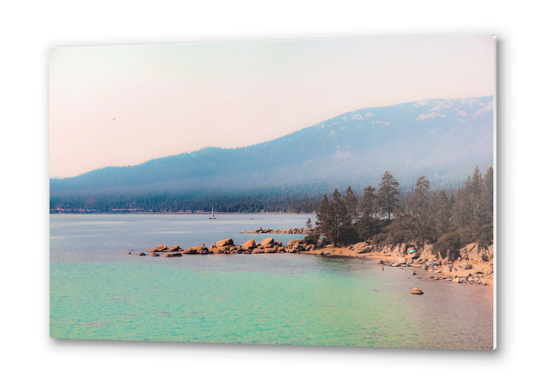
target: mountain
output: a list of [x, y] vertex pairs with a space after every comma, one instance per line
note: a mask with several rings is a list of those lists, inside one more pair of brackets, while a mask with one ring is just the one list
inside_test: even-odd
[[213, 193], [223, 194], [227, 191], [233, 195], [236, 191], [293, 190], [302, 191], [309, 186], [312, 191], [351, 184], [357, 190], [369, 184], [377, 186], [384, 171], [391, 171], [402, 186], [411, 190], [418, 176], [425, 175], [430, 179], [433, 187], [452, 187], [460, 185], [477, 165], [482, 170], [493, 164], [493, 96], [485, 97], [454, 99], [433, 99], [382, 107], [361, 109], [343, 114], [268, 142], [236, 149], [208, 148], [193, 152], [151, 160], [136, 166], [102, 168], [75, 177], [63, 179], [51, 179], [51, 203], [70, 200], [98, 201], [105, 195], [125, 196], [170, 194], [195, 196], [204, 193], [212, 199]]

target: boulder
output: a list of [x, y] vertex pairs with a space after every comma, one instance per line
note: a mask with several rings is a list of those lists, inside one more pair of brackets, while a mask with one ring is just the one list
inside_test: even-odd
[[412, 275], [416, 275], [418, 274], [414, 271], [410, 274]]
[[292, 246], [299, 242], [299, 240], [295, 239], [293, 239], [289, 241], [288, 246]]
[[400, 264], [405, 264], [407, 263], [407, 259], [404, 257], [400, 258], [396, 261], [396, 262]]
[[164, 244], [159, 244], [155, 249], [157, 250], [155, 251], [161, 252], [165, 251], [167, 248], [168, 247]]
[[151, 257], [155, 257], [160, 256], [156, 253], [153, 252], [148, 255]]
[[131, 253], [132, 252], [127, 252], [124, 254], [130, 255]]
[[420, 295], [424, 294], [422, 290], [419, 288], [415, 287], [411, 289], [410, 294], [419, 295]]
[[146, 254], [142, 252], [141, 252], [136, 255], [138, 256], [146, 256]]
[[252, 239], [250, 239], [242, 245], [242, 249], [245, 250], [247, 250], [252, 249], [256, 247], [256, 244], [254, 240]]
[[174, 246], [168, 249], [164, 250], [164, 252], [175, 252], [179, 250], [180, 248], [179, 244]]
[[221, 240], [216, 243], [216, 246], [219, 247], [227, 246], [235, 244], [231, 238], [226, 238], [228, 239]]
[[194, 247], [191, 249], [195, 249], [197, 254], [209, 254], [209, 251], [207, 247], [203, 246], [196, 246], [198, 247]]
[[272, 245], [274, 243], [274, 239], [271, 237], [269, 238], [264, 239], [261, 243], [262, 246]]
[[371, 252], [374, 248], [373, 246], [366, 246], [364, 247], [359, 250], [358, 249], [358, 254], [362, 254]]

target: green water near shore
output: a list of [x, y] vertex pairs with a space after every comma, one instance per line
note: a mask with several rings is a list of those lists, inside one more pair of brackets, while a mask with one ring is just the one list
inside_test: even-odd
[[[388, 268], [384, 271], [372, 261], [356, 259], [332, 259], [311, 255], [287, 254], [253, 255], [189, 255], [172, 259], [139, 257], [109, 250], [116, 248], [106, 240], [126, 231], [126, 225], [122, 223], [107, 225], [105, 230], [100, 229], [104, 224], [94, 224], [87, 233], [102, 240], [100, 247], [92, 237], [82, 238], [56, 223], [52, 227], [50, 278], [50, 330], [52, 338], [84, 339], [137, 340], [224, 343], [422, 348], [491, 349], [493, 344], [492, 291], [484, 287], [452, 284], [432, 281], [420, 271], [420, 276], [411, 276], [408, 269]], [[421, 296], [410, 295], [409, 290], [416, 285], [426, 292]], [[152, 238], [144, 241], [152, 245], [159, 243]]]

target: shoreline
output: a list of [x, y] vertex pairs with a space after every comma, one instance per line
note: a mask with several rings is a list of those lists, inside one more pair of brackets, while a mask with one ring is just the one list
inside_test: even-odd
[[[142, 252], [137, 253], [137, 256], [161, 257], [181, 257], [185, 255], [192, 255], [273, 254], [296, 253], [319, 256], [330, 258], [357, 258], [365, 260], [373, 260], [384, 268], [412, 268], [411, 274], [417, 276], [416, 269], [422, 270], [431, 274], [429, 278], [435, 281], [448, 281], [453, 283], [477, 285], [494, 288], [493, 258], [485, 260], [474, 250], [478, 247], [476, 243], [470, 244], [462, 248], [459, 258], [449, 260], [445, 257], [442, 261], [439, 255], [432, 255], [430, 245], [420, 252], [407, 254], [407, 244], [399, 244], [393, 247], [385, 247], [381, 250], [375, 251], [373, 246], [363, 242], [345, 247], [334, 247], [318, 248], [313, 245], [306, 245], [295, 239], [292, 240], [286, 245], [270, 236], [258, 243], [251, 239], [247, 241], [242, 245], [237, 244], [230, 238], [218, 241], [208, 248], [204, 245], [184, 249], [177, 245], [170, 248], [163, 244], [148, 250], [149, 254]], [[131, 251], [125, 253], [130, 255]]]
[[[406, 256], [395, 254], [391, 252], [372, 252], [360, 254], [347, 248], [335, 247], [326, 248], [331, 254], [321, 254], [323, 250], [299, 252], [301, 253], [318, 255], [331, 258], [358, 258], [368, 260], [374, 260], [381, 261], [376, 263], [386, 267], [404, 269], [408, 268], [414, 271], [422, 268], [422, 264], [404, 263], [393, 266], [393, 264], [401, 262]], [[428, 272], [434, 272], [434, 281], [449, 281], [454, 283], [458, 283], [457, 281], [452, 281], [454, 277], [462, 277], [466, 281], [458, 282], [461, 284], [466, 284], [479, 285], [492, 288], [494, 287], [494, 281], [493, 276], [481, 278], [484, 283], [470, 282], [466, 280], [469, 275], [474, 276], [479, 272], [493, 267], [493, 260], [485, 262], [473, 261], [468, 260], [468, 264], [472, 265], [472, 269], [463, 269], [455, 267], [453, 271], [445, 271], [442, 266], [425, 270]]]

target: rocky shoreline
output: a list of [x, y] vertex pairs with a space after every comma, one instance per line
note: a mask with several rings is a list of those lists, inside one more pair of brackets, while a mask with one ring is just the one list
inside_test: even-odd
[[432, 255], [432, 245], [426, 245], [423, 250], [417, 250], [413, 247], [403, 243], [392, 247], [387, 246], [382, 248], [365, 243], [359, 243], [345, 248], [330, 248], [324, 252], [327, 257], [360, 257], [368, 259], [375, 259], [377, 264], [384, 266], [398, 268], [414, 268], [411, 274], [416, 275], [415, 268], [434, 273], [430, 278], [436, 281], [441, 280], [461, 284], [474, 284], [493, 287], [494, 274], [493, 251], [493, 244], [486, 250], [478, 250], [478, 243], [471, 243], [461, 249], [458, 258], [447, 257], [440, 254]]
[[[431, 251], [431, 245], [425, 245], [423, 249], [418, 250], [411, 245], [405, 244], [381, 247], [364, 242], [358, 243], [345, 248], [331, 247], [318, 247], [314, 245], [304, 244], [302, 240], [293, 239], [286, 245], [272, 237], [268, 237], [259, 243], [251, 239], [240, 245], [234, 243], [233, 239], [229, 238], [221, 240], [209, 247], [203, 245], [184, 249], [177, 245], [168, 248], [164, 243], [148, 250], [149, 254], [142, 252], [137, 253], [136, 256], [163, 257], [182, 257], [182, 255], [198, 255], [219, 254], [223, 255], [240, 254], [306, 253], [327, 257], [356, 257], [377, 260], [377, 264], [388, 267], [409, 268], [413, 269], [412, 275], [416, 275], [415, 268], [434, 273], [430, 278], [436, 281], [441, 280], [461, 284], [475, 284], [493, 287], [494, 268], [493, 261], [493, 245], [487, 250], [479, 250], [476, 242], [461, 248], [459, 256], [454, 258], [449, 255], [444, 257], [439, 253], [433, 255]], [[253, 233], [272, 233], [270, 232], [249, 232]], [[276, 233], [290, 233], [288, 232], [272, 232]], [[293, 229], [288, 229], [280, 231], [288, 231]]]
[[261, 227], [251, 231], [246, 231], [240, 232], [244, 234], [250, 233], [261, 234], [308, 234], [310, 233], [308, 229], [304, 227], [295, 228], [279, 229], [274, 230], [269, 228], [264, 229]]

